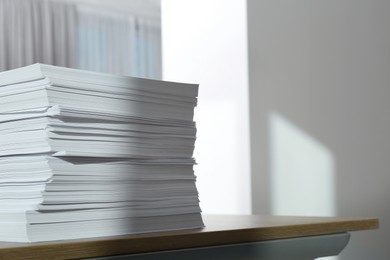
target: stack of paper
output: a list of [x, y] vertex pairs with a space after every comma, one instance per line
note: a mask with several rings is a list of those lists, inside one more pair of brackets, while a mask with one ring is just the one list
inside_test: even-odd
[[101, 74], [40, 64], [33, 65], [0, 73], [0, 240], [26, 242], [56, 240], [182, 229], [203, 227], [193, 169], [194, 161], [192, 157], [196, 135], [196, 127], [193, 121], [193, 113], [197, 100], [197, 85], [176, 83]]

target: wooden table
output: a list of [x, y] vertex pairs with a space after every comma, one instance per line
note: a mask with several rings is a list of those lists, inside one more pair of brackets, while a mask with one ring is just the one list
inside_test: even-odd
[[206, 228], [197, 230], [153, 233], [113, 237], [29, 244], [21, 243], [10, 243], [0, 242], [0, 259], [63, 259], [86, 258], [113, 259], [246, 259], [313, 259], [319, 257], [339, 254], [349, 241], [349, 232], [356, 231], [374, 229], [378, 228], [380, 222], [375, 218], [338, 218], [316, 217], [291, 217], [248, 215], [203, 215]]

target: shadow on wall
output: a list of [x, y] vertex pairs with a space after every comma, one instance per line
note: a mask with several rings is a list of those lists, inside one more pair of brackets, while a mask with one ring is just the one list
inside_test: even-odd
[[335, 180], [334, 157], [332, 153], [327, 147], [276, 112], [270, 112], [268, 116], [269, 134], [270, 139], [269, 143], [270, 161], [271, 206], [272, 214], [281, 215], [331, 216], [336, 215], [335, 196]]

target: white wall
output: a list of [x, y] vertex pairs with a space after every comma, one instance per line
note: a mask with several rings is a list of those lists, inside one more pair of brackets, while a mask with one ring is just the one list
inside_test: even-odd
[[[388, 259], [390, 252], [388, 245], [390, 238], [390, 162], [389, 158], [390, 150], [390, 52], [390, 2], [385, 0], [321, 0], [317, 1], [303, 0], [248, 0], [248, 36], [246, 32], [245, 3], [238, 1], [163, 0], [162, 5], [164, 77], [168, 80], [201, 83], [197, 116], [199, 131], [196, 155], [199, 165], [196, 169], [203, 210], [207, 213], [248, 213], [252, 205], [253, 213], [355, 216], [379, 216], [380, 231], [353, 232], [351, 241], [338, 259]], [[249, 122], [251, 161], [249, 168], [248, 152], [249, 144], [246, 127]], [[247, 118], [247, 94], [250, 102], [250, 122]], [[247, 38], [249, 47], [248, 56], [245, 47]], [[250, 166], [252, 174], [251, 184], [248, 173]], [[286, 178], [291, 178], [295, 182], [285, 183]], [[246, 74], [249, 58], [249, 80]]]
[[[329, 213], [341, 216], [377, 216], [381, 219], [379, 231], [354, 232], [350, 243], [340, 256], [340, 260], [370, 259], [383, 260], [390, 258], [390, 173], [390, 29], [390, 1], [338, 0], [301, 1], [281, 0], [248, 0], [249, 73], [251, 121], [251, 149], [253, 180], [253, 204], [255, 212], [283, 214], [292, 210], [283, 204], [286, 200], [297, 209], [294, 213], [298, 214], [307, 210], [323, 214], [309, 203], [308, 208], [298, 209], [306, 203], [304, 196], [296, 196], [294, 192], [306, 194], [311, 200], [322, 201], [324, 193], [330, 195], [326, 207], [331, 207]], [[328, 188], [320, 192], [306, 187], [321, 184], [305, 178], [288, 189], [276, 190], [271, 187], [279, 187], [278, 180], [273, 174], [288, 174], [298, 178], [307, 173], [307, 169], [314, 175], [325, 172], [335, 180], [323, 182]], [[319, 156], [313, 156], [300, 142], [293, 142], [295, 133], [303, 140], [309, 140], [311, 147], [319, 147]], [[275, 168], [275, 160], [290, 165], [289, 169]], [[312, 164], [315, 159], [323, 158], [317, 172]], [[282, 190], [287, 190], [292, 196]]]
[[161, 8], [162, 12], [163, 75], [164, 80], [200, 83], [199, 102], [196, 111], [196, 118], [198, 131], [195, 154], [198, 164], [195, 168], [195, 172], [198, 177], [197, 185], [199, 190], [202, 210], [206, 213], [250, 213], [251, 208], [250, 191], [248, 100], [246, 14], [246, 1], [225, 0], [163, 0]]

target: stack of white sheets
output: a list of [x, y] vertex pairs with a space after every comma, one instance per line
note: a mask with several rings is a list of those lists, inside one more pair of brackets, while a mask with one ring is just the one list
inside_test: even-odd
[[199, 228], [203, 226], [199, 205], [198, 194], [195, 184], [196, 178], [193, 171], [194, 159], [192, 158], [196, 136], [196, 127], [192, 116], [197, 102], [198, 85], [194, 85], [118, 76], [83, 71], [40, 64], [33, 65], [0, 73], [0, 241], [31, 242], [129, 234], [134, 233]]

